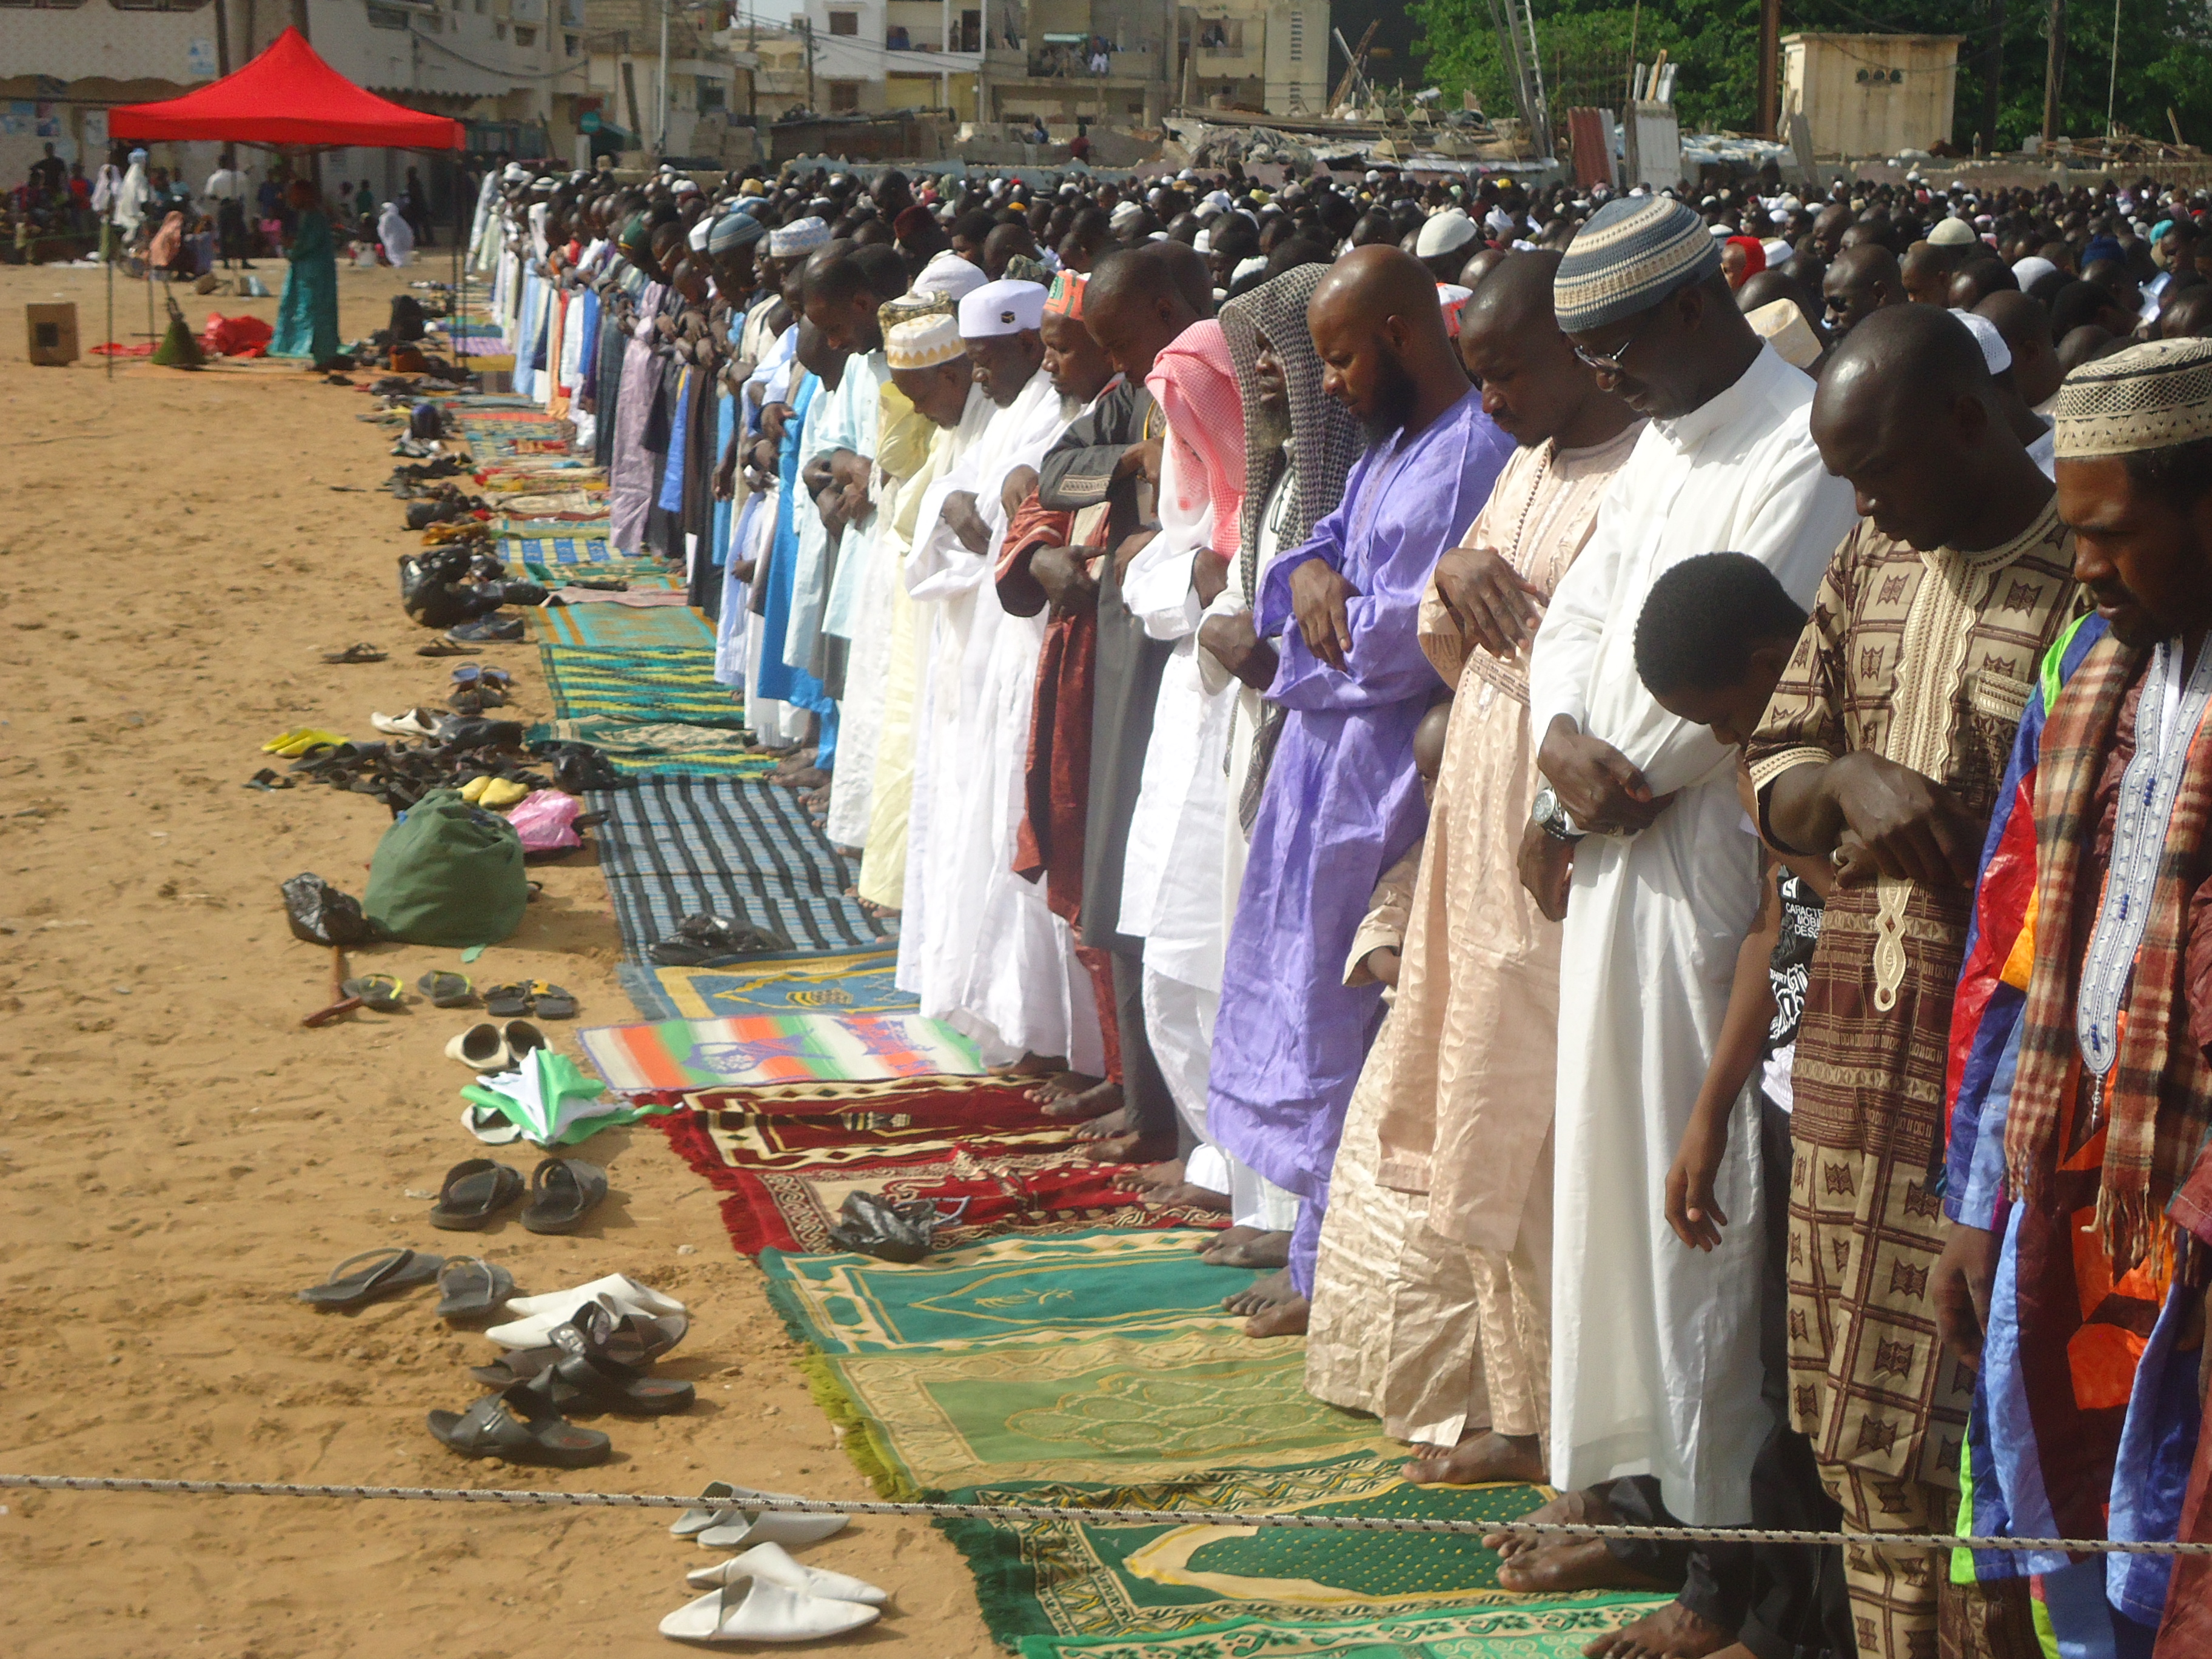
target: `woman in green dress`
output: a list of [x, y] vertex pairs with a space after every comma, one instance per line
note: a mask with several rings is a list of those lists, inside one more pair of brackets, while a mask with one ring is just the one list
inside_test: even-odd
[[297, 230], [285, 252], [290, 264], [270, 355], [276, 356], [308, 358], [318, 370], [335, 366], [340, 359], [335, 253], [331, 228], [313, 183], [297, 179], [291, 185], [291, 201], [298, 215]]

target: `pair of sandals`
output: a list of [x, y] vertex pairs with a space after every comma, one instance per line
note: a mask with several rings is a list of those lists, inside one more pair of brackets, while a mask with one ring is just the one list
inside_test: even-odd
[[448, 1057], [465, 1064], [480, 1074], [499, 1074], [516, 1069], [529, 1053], [549, 1046], [542, 1032], [525, 1020], [515, 1019], [499, 1024], [479, 1022], [452, 1038], [444, 1049]]
[[461, 1413], [433, 1411], [426, 1422], [432, 1437], [462, 1455], [568, 1468], [590, 1467], [605, 1461], [612, 1449], [607, 1435], [568, 1423], [564, 1413], [664, 1415], [688, 1409], [696, 1397], [693, 1383], [646, 1374], [657, 1352], [652, 1328], [657, 1323], [591, 1302], [550, 1333], [552, 1342], [544, 1349], [511, 1354], [497, 1366], [480, 1368], [474, 1373], [497, 1389]]
[[[346, 979], [340, 987], [344, 996], [359, 1000], [363, 1005], [379, 1012], [401, 1012], [404, 1007], [404, 986], [398, 976], [386, 973], [374, 973]], [[472, 984], [465, 975], [435, 970], [423, 974], [417, 981], [416, 989], [439, 1008], [466, 1006], [475, 997]]]
[[647, 954], [656, 965], [669, 967], [714, 967], [755, 956], [793, 950], [792, 940], [781, 932], [752, 925], [741, 912], [735, 922], [708, 913], [684, 917], [671, 937], [651, 945]]
[[541, 1235], [568, 1235], [580, 1230], [609, 1191], [605, 1170], [580, 1160], [548, 1157], [538, 1164], [526, 1185], [519, 1170], [486, 1158], [465, 1160], [447, 1171], [428, 1217], [433, 1226], [446, 1231], [479, 1231], [489, 1225], [501, 1212], [528, 1194], [520, 1218], [526, 1231]]
[[526, 982], [512, 982], [487, 988], [483, 994], [487, 1012], [500, 1019], [513, 1020], [528, 1015], [548, 1019], [566, 1019], [574, 1017], [578, 1006], [573, 992], [538, 979]]
[[675, 1639], [702, 1643], [796, 1642], [841, 1636], [876, 1621], [890, 1596], [883, 1589], [851, 1576], [803, 1565], [776, 1542], [766, 1541], [726, 1562], [688, 1573], [687, 1583], [707, 1593], [663, 1618], [659, 1626], [659, 1633]]
[[349, 1311], [434, 1282], [440, 1291], [437, 1316], [449, 1321], [486, 1317], [498, 1311], [517, 1287], [507, 1270], [475, 1258], [446, 1258], [403, 1247], [386, 1247], [359, 1254], [339, 1263], [322, 1282], [295, 1292], [296, 1299], [323, 1310]]

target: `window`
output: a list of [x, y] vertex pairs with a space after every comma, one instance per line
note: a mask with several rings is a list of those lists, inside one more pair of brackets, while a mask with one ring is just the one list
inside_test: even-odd
[[580, 52], [580, 36], [571, 33], [563, 35], [563, 48], [565, 55], [572, 58], [579, 55]]
[[0, 0], [0, 8], [47, 9], [73, 9], [82, 5], [84, 0]]
[[702, 76], [696, 79], [696, 109], [702, 113], [725, 111], [726, 107], [726, 85], [721, 80]]
[[403, 10], [392, 7], [371, 3], [367, 6], [367, 21], [372, 28], [399, 31], [408, 28], [407, 14]]
[[888, 27], [885, 44], [888, 50], [896, 51], [907, 51], [911, 49], [909, 33], [904, 25], [892, 25]]
[[979, 52], [981, 48], [981, 22], [980, 10], [963, 10], [960, 15], [957, 50], [965, 52]]
[[860, 106], [860, 83], [853, 82], [832, 82], [828, 84], [828, 109], [834, 113], [858, 112]]
[[858, 36], [858, 13], [854, 11], [833, 10], [829, 13], [829, 33], [833, 36]]
[[508, 25], [504, 21], [496, 21], [495, 25], [495, 38], [502, 41], [508, 39], [509, 31]]
[[129, 11], [177, 13], [197, 11], [207, 3], [207, 0], [108, 0], [115, 9]]
[[516, 45], [525, 47], [534, 46], [538, 31], [534, 27], [517, 25], [514, 30], [514, 39]]

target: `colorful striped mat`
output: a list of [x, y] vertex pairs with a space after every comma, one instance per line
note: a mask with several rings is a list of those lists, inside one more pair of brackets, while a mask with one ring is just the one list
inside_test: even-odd
[[671, 722], [723, 726], [735, 732], [744, 726], [738, 691], [712, 679], [710, 659], [696, 651], [623, 652], [540, 643], [541, 662], [557, 715], [563, 720], [599, 718], [646, 725]]
[[711, 682], [714, 632], [702, 613], [685, 605], [642, 608], [604, 605], [536, 608], [524, 612], [531, 628], [531, 637], [542, 645], [584, 648], [624, 654], [642, 651], [695, 653], [699, 671]]
[[908, 1012], [917, 1007], [916, 999], [895, 986], [896, 949], [884, 949], [778, 956], [717, 969], [641, 967], [620, 969], [623, 985], [641, 1012], [653, 1018], [713, 1018], [757, 1013], [830, 1012], [843, 1014]]
[[984, 1070], [972, 1042], [945, 1024], [912, 1014], [841, 1016], [809, 1014], [658, 1023], [586, 1029], [578, 1035], [586, 1056], [613, 1089], [632, 1093], [827, 1080], [872, 1081], [895, 1078], [979, 1074]]

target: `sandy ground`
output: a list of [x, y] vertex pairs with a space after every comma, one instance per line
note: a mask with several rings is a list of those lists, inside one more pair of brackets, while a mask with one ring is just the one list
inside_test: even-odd
[[[325, 1001], [329, 953], [289, 937], [276, 884], [310, 870], [357, 894], [386, 814], [374, 802], [315, 787], [269, 794], [241, 789], [268, 735], [307, 723], [371, 738], [368, 714], [439, 699], [452, 664], [416, 658], [394, 583], [401, 508], [384, 493], [386, 431], [355, 421], [371, 402], [291, 367], [32, 368], [24, 359], [18, 305], [75, 300], [87, 348], [104, 337], [104, 277], [94, 270], [0, 266], [0, 1037], [13, 1074], [0, 1121], [0, 1467], [9, 1472], [685, 1492], [714, 1478], [836, 1498], [868, 1495], [806, 1395], [752, 1266], [730, 1250], [710, 1194], [647, 1128], [602, 1133], [581, 1154], [609, 1168], [613, 1192], [587, 1237], [540, 1239], [509, 1218], [479, 1237], [431, 1230], [425, 1201], [449, 1165], [483, 1151], [459, 1126], [460, 1069], [441, 1052], [465, 1017], [424, 1003], [310, 1031], [298, 1021]], [[667, 1536], [664, 1515], [327, 1501], [0, 1492], [0, 1651], [9, 1655], [477, 1656], [667, 1653], [656, 1620], [687, 1598], [682, 1572], [717, 1557]], [[594, 1419], [617, 1449], [600, 1468], [568, 1474], [463, 1462], [428, 1437], [424, 1412], [465, 1407], [492, 1344], [438, 1322], [427, 1291], [347, 1315], [314, 1312], [290, 1294], [354, 1253], [392, 1243], [492, 1258], [537, 1291], [624, 1271], [690, 1304], [692, 1334], [660, 1369], [698, 1383], [698, 1407], [673, 1419]], [[932, 1659], [994, 1653], [956, 1552], [923, 1523], [864, 1520], [805, 1556], [891, 1589], [890, 1615], [840, 1648]], [[544, 977], [579, 993], [584, 1024], [626, 1018], [604, 886], [586, 854], [540, 870], [547, 886], [518, 935], [467, 969], [478, 983]], [[342, 272], [346, 334], [377, 327], [405, 275], [445, 276], [440, 254], [425, 270]], [[404, 977], [461, 966], [456, 951], [385, 945], [357, 960]], [[517, 675], [524, 719], [547, 713], [534, 649], [514, 645], [485, 655]], [[394, 653], [378, 665], [326, 667], [319, 654], [365, 639]], [[275, 316], [277, 301], [185, 297], [195, 329], [211, 309]], [[144, 331], [144, 293], [118, 283], [118, 330]], [[498, 1154], [527, 1171], [535, 1156], [521, 1145]]]

